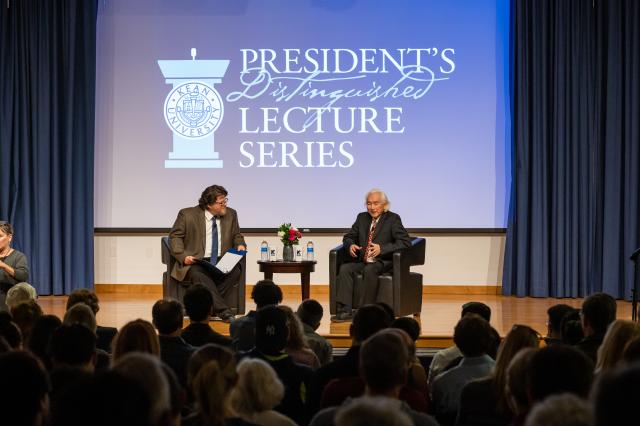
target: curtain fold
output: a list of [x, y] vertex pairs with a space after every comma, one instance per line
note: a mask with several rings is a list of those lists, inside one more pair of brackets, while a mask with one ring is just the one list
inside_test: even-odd
[[30, 270], [30, 280], [40, 294], [69, 294], [74, 288], [93, 287], [93, 184], [95, 92], [95, 48], [97, 5], [95, 1], [72, 0], [56, 1], [21, 0], [8, 2], [9, 6], [0, 9], [0, 219], [10, 221], [15, 227], [14, 246], [28, 255]]
[[512, 191], [503, 276], [503, 294], [508, 295], [544, 297], [580, 297], [600, 290], [618, 297], [630, 297], [632, 266], [626, 258], [640, 240], [638, 233], [638, 190], [640, 181], [638, 119], [638, 106], [640, 102], [637, 80], [640, 51], [638, 40], [638, 3], [633, 1], [554, 0], [516, 1], [512, 3], [512, 20], [513, 150]]

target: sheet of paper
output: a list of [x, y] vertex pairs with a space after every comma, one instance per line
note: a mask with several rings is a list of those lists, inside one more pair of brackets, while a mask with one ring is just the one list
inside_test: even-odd
[[230, 272], [241, 259], [242, 259], [243, 255], [228, 251], [224, 255], [220, 260], [215, 266], [217, 268], [222, 272], [226, 274]]

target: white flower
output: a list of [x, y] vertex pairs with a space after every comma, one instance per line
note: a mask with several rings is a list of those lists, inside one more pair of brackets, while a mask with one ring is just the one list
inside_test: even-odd
[[298, 229], [294, 227], [291, 228], [291, 229], [296, 232], [298, 232]]
[[284, 231], [278, 231], [277, 235], [279, 236], [277, 237], [283, 237], [285, 235]]

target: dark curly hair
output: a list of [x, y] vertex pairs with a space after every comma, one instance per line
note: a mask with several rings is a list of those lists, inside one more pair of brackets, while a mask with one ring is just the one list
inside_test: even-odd
[[220, 196], [227, 196], [228, 192], [225, 188], [219, 185], [213, 185], [206, 188], [202, 193], [198, 202], [201, 209], [206, 209], [207, 205], [215, 203], [217, 198]]

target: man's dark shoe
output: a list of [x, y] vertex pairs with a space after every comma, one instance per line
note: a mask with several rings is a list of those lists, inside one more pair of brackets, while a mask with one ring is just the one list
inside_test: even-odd
[[235, 318], [234, 314], [229, 310], [226, 310], [219, 313], [218, 312], [218, 317], [224, 322], [229, 323]]
[[351, 310], [346, 310], [338, 312], [335, 316], [334, 315], [331, 319], [332, 322], [348, 322], [352, 321], [353, 317]]

